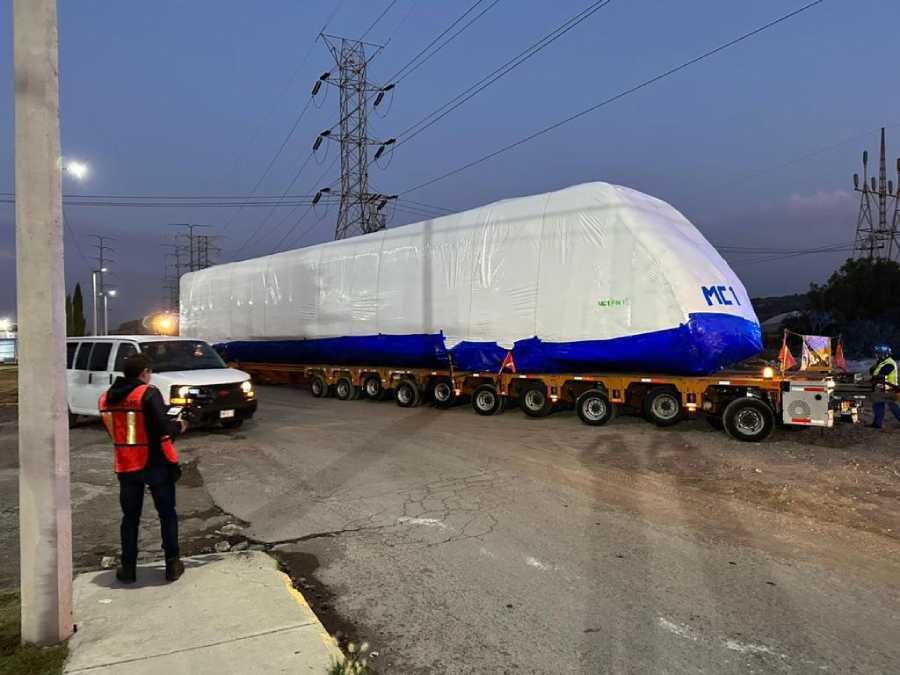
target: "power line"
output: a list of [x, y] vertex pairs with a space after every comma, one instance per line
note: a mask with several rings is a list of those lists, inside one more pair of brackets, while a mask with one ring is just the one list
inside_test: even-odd
[[[469, 8], [440, 33], [391, 77], [387, 81], [395, 84], [404, 79], [440, 51], [446, 45], [499, 2], [499, 0], [495, 0], [471, 21], [432, 52], [420, 61], [413, 67], [414, 63], [444, 36], [450, 31], [479, 5], [486, 0], [476, 0]], [[408, 73], [406, 69], [410, 69]]]
[[358, 39], [358, 41], [362, 41], [374, 28], [394, 6], [397, 2], [397, 0], [392, 0], [387, 6], [372, 23], [366, 30]]
[[[312, 103], [313, 97], [310, 95], [294, 122], [278, 149], [269, 162], [266, 168], [251, 190], [251, 194], [255, 193], [267, 176], [290, 140], [302, 119]], [[226, 230], [233, 223], [234, 215], [225, 225]], [[241, 211], [239, 210], [235, 215]]]
[[525, 137], [446, 173], [423, 182], [401, 193], [406, 194], [438, 182], [482, 163], [550, 132], [586, 115], [653, 84], [731, 47], [796, 16], [824, 2], [824, 0], [815, 0], [799, 8], [738, 37], [653, 77], [566, 118], [543, 128]]
[[443, 118], [532, 57], [537, 54], [611, 2], [613, 0], [598, 0], [567, 19], [556, 28], [446, 103], [436, 109], [398, 135], [400, 139], [395, 148], [408, 142], [413, 138]]
[[[327, 17], [321, 28], [316, 34], [316, 36], [310, 44], [305, 54], [271, 107], [269, 111], [263, 118], [267, 123], [271, 118], [280, 102], [288, 92], [309, 59], [315, 46], [319, 33], [324, 32], [330, 23], [342, 8], [346, 0], [339, 0], [332, 11]], [[235, 170], [246, 158], [249, 149], [257, 138], [264, 125], [263, 121], [257, 125], [254, 133], [244, 146], [244, 150], [240, 153], [236, 154], [230, 174], [233, 174]]]
[[312, 158], [314, 152], [310, 151], [307, 157], [296, 172], [288, 186], [285, 190], [281, 200], [274, 203], [264, 219], [260, 223], [251, 235], [247, 239], [236, 251], [242, 250], [252, 241], [253, 241], [267, 223], [275, 211], [278, 207], [284, 205], [283, 199], [294, 185], [302, 172]]

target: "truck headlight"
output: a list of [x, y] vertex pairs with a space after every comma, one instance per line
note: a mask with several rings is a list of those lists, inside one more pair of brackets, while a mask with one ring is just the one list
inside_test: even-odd
[[248, 395], [252, 393], [253, 389], [252, 381], [246, 380], [241, 383], [240, 387], [243, 393]]
[[769, 366], [763, 368], [762, 374], [764, 379], [770, 379], [774, 378], [775, 372], [773, 368]]

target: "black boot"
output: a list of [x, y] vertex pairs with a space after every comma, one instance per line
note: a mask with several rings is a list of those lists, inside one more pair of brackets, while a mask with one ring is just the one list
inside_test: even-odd
[[136, 565], [123, 565], [118, 566], [116, 570], [116, 577], [118, 581], [128, 584], [136, 582]]
[[170, 559], [166, 559], [165, 564], [165, 577], [167, 581], [172, 582], [176, 581], [181, 577], [185, 570], [184, 565], [179, 558], [172, 558]]

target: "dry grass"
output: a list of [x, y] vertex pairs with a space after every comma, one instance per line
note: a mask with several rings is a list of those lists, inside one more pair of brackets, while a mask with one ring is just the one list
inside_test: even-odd
[[17, 403], [17, 366], [0, 366], [0, 406], [15, 406]]

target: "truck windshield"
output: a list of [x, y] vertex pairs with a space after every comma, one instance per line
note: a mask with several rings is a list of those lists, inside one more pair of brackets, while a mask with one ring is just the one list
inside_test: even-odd
[[146, 342], [141, 343], [141, 351], [152, 361], [153, 372], [166, 372], [226, 368], [225, 364], [217, 353], [206, 342], [189, 340]]

